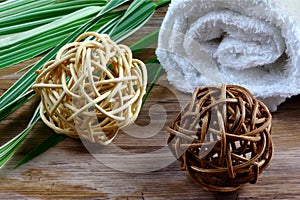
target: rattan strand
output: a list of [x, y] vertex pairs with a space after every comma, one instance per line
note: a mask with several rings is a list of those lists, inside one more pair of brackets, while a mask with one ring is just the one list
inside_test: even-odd
[[181, 169], [186, 170], [189, 176], [206, 190], [221, 192], [227, 192], [234, 191], [246, 183], [256, 183], [259, 175], [263, 172], [270, 163], [274, 151], [271, 136], [271, 115], [267, 107], [261, 102], [257, 100], [243, 87], [231, 85], [222, 85], [222, 87], [213, 87], [197, 88], [194, 93], [191, 102], [178, 114], [173, 123], [168, 129], [170, 136], [168, 140], [169, 147], [181, 163]]
[[[40, 112], [42, 120], [50, 127], [58, 133], [63, 134], [75, 138], [81, 137], [91, 141], [106, 144], [110, 143], [115, 137], [119, 129], [127, 126], [133, 123], [137, 117], [141, 107], [143, 96], [145, 93], [147, 81], [147, 71], [143, 62], [137, 59], [133, 59], [131, 49], [124, 45], [118, 45], [110, 39], [108, 35], [91, 32], [87, 32], [78, 37], [75, 41], [66, 45], [60, 49], [56, 56], [55, 60], [52, 60], [45, 64], [43, 68], [36, 72], [39, 74], [33, 87], [36, 92], [41, 95], [41, 103]], [[87, 38], [89, 36], [89, 40], [83, 40]]]

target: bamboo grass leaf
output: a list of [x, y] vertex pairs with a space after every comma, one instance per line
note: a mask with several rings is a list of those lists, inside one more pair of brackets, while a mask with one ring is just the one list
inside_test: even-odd
[[121, 18], [121, 16], [116, 16], [116, 17], [112, 19], [106, 24], [102, 26], [96, 25], [92, 28], [92, 30], [97, 32], [100, 33], [108, 34], [111, 29], [118, 23]]
[[44, 141], [34, 149], [27, 155], [26, 154], [25, 158], [20, 161], [15, 167], [16, 168], [17, 168], [30, 161], [34, 158], [48, 150], [50, 148], [54, 146], [62, 141], [66, 138], [66, 136], [55, 133], [53, 133]]
[[[55, 44], [55, 42], [52, 37], [53, 42], [51, 47], [49, 44], [44, 44], [47, 46], [44, 46], [38, 49], [33, 49], [36, 47], [34, 46], [30, 46], [26, 43], [31, 43], [35, 45], [37, 45], [40, 35], [36, 35], [37, 31], [32, 31], [34, 32], [36, 36], [31, 36], [30, 38], [28, 34], [24, 34], [27, 38], [24, 42], [18, 43], [9, 48], [7, 48], [0, 50], [0, 57], [2, 62], [0, 64], [0, 69], [8, 66], [25, 60], [33, 57], [51, 48], [58, 44], [60, 40]], [[99, 14], [98, 16], [94, 21], [90, 21], [90, 25], [94, 23], [96, 23], [98, 28], [104, 24], [106, 24], [111, 18], [112, 17], [117, 15], [120, 16], [124, 13], [123, 12], [122, 10], [117, 12], [112, 13], [102, 12], [104, 16], [100, 15], [103, 19], [99, 21]], [[108, 8], [105, 10], [110, 10], [116, 8], [116, 6], [119, 6], [128, 1], [125, 0], [121, 1], [117, 0], [113, 0], [105, 7], [103, 8]], [[59, 29], [60, 28], [56, 29], [51, 29], [47, 31], [45, 30], [47, 29], [40, 29], [42, 30], [44, 35], [51, 37], [52, 32], [57, 33], [58, 33]], [[15, 56], [16, 50], [17, 48], [21, 53], [23, 55], [17, 56]], [[20, 35], [12, 34], [11, 36], [7, 36], [12, 38], [16, 38]], [[50, 38], [40, 38], [44, 40], [43, 41], [47, 40], [47, 41], [52, 39]], [[62, 31], [68, 31], [68, 33], [75, 31], [73, 30], [66, 30], [66, 29]], [[7, 41], [7, 37], [2, 38], [3, 42]], [[30, 53], [29, 52], [28, 55], [25, 55], [28, 49]], [[102, 2], [106, 2], [106, 0], [99, 0]], [[64, 25], [66, 26], [60, 26], [63, 27], [68, 27], [68, 25]], [[30, 51], [30, 48], [35, 50], [31, 50], [35, 52]], [[80, 27], [76, 25], [76, 29]], [[95, 31], [97, 29], [90, 29]], [[77, 25], [82, 25], [83, 23], [79, 24]], [[19, 38], [20, 41], [23, 38]], [[15, 57], [12, 60], [11, 57]], [[86, 0], [80, 0], [83, 1], [88, 1]], [[0, 42], [1, 40], [1, 36], [0, 37]], [[9, 44], [5, 44], [5, 46], [7, 45]], [[98, 20], [99, 22], [95, 21]], [[69, 25], [73, 25], [73, 22], [72, 24]], [[73, 21], [76, 22], [78, 21]]]
[[[19, 62], [20, 61], [28, 60], [29, 59], [34, 57], [42, 52], [44, 52], [51, 48], [57, 44], [57, 41], [61, 40], [67, 37], [69, 35], [67, 34], [63, 34], [56, 37], [53, 37], [38, 43], [36, 43], [30, 46], [25, 48], [19, 49], [15, 52], [7, 55], [6, 57], [10, 55], [11, 59], [7, 59], [0, 64], [2, 65], [9, 66]], [[15, 55], [12, 54], [16, 53], [15, 54]]]
[[33, 92], [32, 90], [19, 97], [13, 102], [11, 102], [3, 106], [2, 111], [0, 115], [0, 121], [2, 121], [4, 119], [20, 107], [25, 103], [30, 100], [30, 99], [36, 95], [35, 92]]
[[[18, 4], [14, 1], [10, 0], [5, 3], [0, 4], [0, 8], [1, 16], [2, 18], [13, 15], [17, 15], [15, 14], [18, 13], [20, 14], [27, 11], [28, 10], [30, 10], [47, 5], [48, 5], [55, 2], [55, 0], [40, 0], [29, 2], [31, 1], [18, 0], [16, 1], [20, 4], [19, 5], [15, 5]], [[7, 4], [11, 2], [14, 2], [13, 7], [10, 6]]]
[[118, 7], [119, 7], [124, 4], [130, 1], [131, 0], [110, 0], [108, 3], [97, 16], [100, 16], [105, 14], [113, 10]]
[[[115, 27], [110, 31], [109, 35], [110, 35], [112, 39], [117, 41], [116, 38], [119, 38], [119, 40], [123, 40], [137, 30], [147, 22], [151, 17], [154, 13], [155, 9], [155, 5], [152, 1], [146, 0], [135, 0], [128, 9], [124, 16], [123, 17]], [[123, 37], [118, 36], [122, 33]]]
[[121, 41], [128, 37], [135, 32], [145, 24], [147, 20], [149, 20], [152, 16], [154, 12], [150, 13], [145, 13], [149, 15], [142, 16], [144, 17], [138, 18], [140, 19], [134, 22], [136, 23], [133, 23], [127, 27], [127, 28], [122, 31], [124, 31], [123, 33], [119, 32], [112, 33], [112, 34], [111, 38], [117, 42]]
[[157, 43], [158, 39], [159, 29], [150, 34], [146, 36], [137, 42], [132, 45], [131, 46], [131, 47], [133, 54], [137, 53], [142, 50], [145, 49], [145, 48]]
[[[30, 38], [30, 40], [26, 40], [19, 43], [9, 48], [4, 49], [0, 49], [0, 58], [3, 62], [3, 59], [8, 59], [8, 57], [11, 57], [10, 53], [16, 52], [18, 50], [22, 51], [23, 48], [30, 48], [32, 44], [33, 45], [46, 40], [63, 34], [67, 34], [69, 35], [71, 30], [73, 30], [73, 31], [89, 20], [89, 18], [85, 18], [69, 24], [68, 24], [64, 26], [65, 28], [60, 27], [56, 29], [51, 30], [47, 32], [40, 34]], [[5, 67], [7, 67], [2, 64], [0, 62], [0, 65]], [[56, 43], [59, 43], [59, 39], [58, 42]]]
[[33, 82], [36, 75], [35, 74], [36, 69], [33, 67], [30, 69], [19, 79], [3, 94], [1, 95], [0, 100], [0, 116], [4, 111], [4, 106], [10, 103], [12, 103], [16, 104], [18, 103], [14, 100], [26, 93], [31, 86]]
[[79, 20], [85, 17], [90, 16], [98, 12], [102, 9], [102, 7], [96, 6], [90, 6], [79, 10], [75, 12], [65, 16], [49, 24], [44, 25], [34, 29], [32, 29], [28, 31], [15, 34], [12, 35], [12, 36], [0, 39], [0, 48], [6, 48], [13, 45], [30, 38], [47, 31], [50, 30], [56, 29], [58, 27], [63, 26], [74, 21]]
[[162, 0], [160, 1], [155, 3], [156, 8], [157, 8], [166, 4], [170, 3], [172, 1], [170, 0]]
[[5, 165], [8, 160], [12, 157], [17, 150], [18, 148], [26, 138], [29, 133], [38, 120], [39, 119], [38, 115], [39, 111], [39, 107], [38, 107], [35, 112], [34, 115], [28, 125], [27, 128], [20, 133], [8, 142], [1, 146], [0, 149], [0, 169]]
[[[155, 4], [151, 1], [147, 0], [134, 0], [132, 4], [131, 4], [122, 18], [114, 29], [112, 29], [110, 35], [115, 33], [122, 29], [126, 28], [125, 24], [126, 25], [128, 25], [130, 24], [125, 22], [130, 21], [135, 21], [139, 19], [138, 16], [139, 15], [135, 13], [138, 12], [139, 12], [140, 8], [142, 8], [149, 11], [149, 6], [151, 11], [155, 10], [153, 8], [151, 9]], [[131, 20], [134, 18], [136, 20]], [[144, 12], [143, 14], [145, 14]], [[133, 18], [132, 16], [133, 14]]]
[[[0, 50], [0, 60], [3, 60], [0, 64], [0, 68], [9, 66], [34, 57], [56, 46], [61, 41], [78, 28], [89, 20], [89, 18], [86, 18], [56, 29], [31, 38], [29, 41], [25, 41], [19, 44], [6, 49]], [[124, 12], [125, 11], [121, 11], [109, 13], [104, 16], [100, 22], [98, 22], [95, 26], [90, 29], [90, 31], [97, 31], [101, 27], [103, 33], [108, 33], [103, 28], [108, 28], [116, 24], [111, 22], [113, 20], [117, 21]]]
[[156, 57], [148, 61], [146, 65], [147, 65], [148, 77], [148, 84], [149, 84], [145, 95], [142, 103], [142, 107], [144, 105], [147, 99], [155, 85], [155, 84], [160, 76], [161, 76], [163, 69], [161, 65], [157, 59]]
[[[0, 12], [2, 12], [15, 8], [20, 7], [24, 5], [29, 4], [33, 2], [36, 2], [36, 0], [8, 0], [6, 1], [1, 3], [0, 6]], [[56, 0], [52, 0], [53, 2]]]
[[[34, 49], [35, 46], [41, 44], [40, 46], [43, 46], [43, 43], [47, 42], [47, 41], [63, 35], [69, 35], [71, 31], [72, 32], [78, 28], [83, 24], [87, 22], [91, 18], [83, 18], [83, 19], [75, 21], [71, 23], [66, 25], [35, 36], [30, 38], [30, 40], [26, 40], [15, 45], [9, 48], [4, 49], [0, 50], [0, 58], [2, 62], [1, 64], [0, 62], [0, 68], [3, 67], [3, 68], [8, 66], [3, 63], [9, 61], [12, 57], [16, 56], [16, 60], [22, 52], [25, 53], [24, 51], [32, 49], [32, 51], [36, 51], [36, 49]], [[53, 47], [57, 45], [61, 40], [56, 39], [58, 40], [57, 41], [55, 45], [50, 47]], [[43, 51], [36, 54], [37, 55], [43, 53]], [[21, 59], [16, 61], [17, 62], [23, 61]]]
[[[49, 31], [45, 32], [34, 37], [31, 37], [30, 40], [25, 41], [21, 42], [16, 45], [12, 46], [11, 48], [0, 50], [0, 58], [1, 60], [6, 59], [8, 53], [12, 53], [19, 49], [21, 50], [23, 48], [30, 47], [30, 45], [38, 43], [49, 39], [50, 38], [56, 37], [63, 34], [68, 34], [68, 35], [73, 32], [73, 31], [89, 21], [93, 17], [86, 17], [88, 18], [83, 18], [79, 20], [71, 22], [71, 23], [65, 25]], [[95, 26], [99, 26], [100, 27], [105, 25], [112, 19], [116, 17], [120, 16], [125, 12], [122, 10], [117, 12], [112, 12], [105, 15]], [[57, 45], [59, 42], [59, 40], [57, 40]]]
[[33, 21], [25, 23], [14, 25], [6, 27], [1, 27], [0, 30], [0, 35], [5, 35], [12, 34], [14, 33], [21, 32], [32, 29], [45, 24], [50, 23], [54, 21], [59, 19], [61, 17], [52, 17], [50, 18], [49, 18]]
[[[29, 10], [25, 10], [25, 11], [21, 8], [17, 8], [14, 10], [10, 11], [11, 13], [10, 15], [5, 17], [6, 16], [1, 15], [0, 22], [1, 27], [13, 25], [22, 23], [34, 20], [38, 20], [55, 16], [59, 16], [66, 15], [86, 7], [93, 6], [97, 6], [101, 7], [106, 6], [107, 2], [103, 0], [78, 0], [74, 1], [69, 1], [71, 2], [62, 1], [54, 3], [54, 4], [48, 1], [48, 4], [44, 5], [39, 5], [41, 6], [36, 8], [32, 8], [28, 7], [31, 5], [25, 5], [25, 6], [30, 8]], [[21, 9], [21, 14], [20, 12]]]

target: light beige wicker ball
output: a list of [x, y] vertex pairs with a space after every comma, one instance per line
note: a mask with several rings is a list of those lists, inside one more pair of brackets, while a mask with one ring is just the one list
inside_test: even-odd
[[[57, 133], [66, 135], [75, 138], [79, 137], [95, 142], [103, 144], [109, 144], [116, 136], [119, 130], [133, 123], [138, 116], [146, 89], [147, 79], [147, 71], [144, 63], [137, 59], [133, 59], [131, 49], [124, 45], [118, 45], [110, 39], [108, 35], [91, 32], [87, 32], [78, 37], [75, 41], [66, 45], [60, 49], [56, 56], [55, 60], [52, 60], [45, 64], [43, 68], [36, 72], [39, 74], [33, 88], [41, 97], [41, 102], [40, 112], [42, 120]], [[88, 36], [90, 40], [85, 40]]]

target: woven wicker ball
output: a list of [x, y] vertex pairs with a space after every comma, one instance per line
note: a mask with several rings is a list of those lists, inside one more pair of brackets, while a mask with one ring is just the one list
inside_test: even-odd
[[186, 170], [191, 179], [198, 183], [206, 190], [221, 192], [230, 192], [236, 190], [245, 183], [256, 183], [259, 175], [263, 172], [270, 163], [273, 155], [273, 147], [271, 137], [271, 115], [266, 106], [261, 102], [257, 100], [243, 87], [231, 85], [223, 85], [220, 87], [208, 87], [196, 89], [189, 104], [178, 114], [173, 123], [168, 129], [170, 136], [168, 140], [169, 147], [181, 163], [181, 169]]
[[[106, 144], [110, 143], [117, 134], [118, 130], [133, 123], [137, 117], [140, 110], [147, 83], [147, 71], [143, 62], [132, 58], [132, 53], [128, 46], [122, 45], [118, 45], [110, 39], [108, 35], [91, 32], [87, 32], [78, 37], [75, 41], [66, 45], [59, 50], [55, 59], [46, 63], [42, 69], [36, 72], [39, 74], [33, 88], [41, 97], [41, 102], [40, 112], [42, 120], [57, 133], [64, 134], [70, 137], [76, 138], [80, 137], [95, 142]], [[89, 40], [85, 40], [88, 36]]]

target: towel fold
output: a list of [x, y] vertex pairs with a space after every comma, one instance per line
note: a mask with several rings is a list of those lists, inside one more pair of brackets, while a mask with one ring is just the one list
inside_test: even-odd
[[219, 0], [172, 0], [164, 20], [162, 24], [156, 53], [160, 62], [167, 72], [168, 80], [180, 90], [186, 92], [193, 92], [194, 88], [208, 85], [235, 84], [245, 87], [257, 98], [261, 99], [268, 106], [271, 111], [275, 111], [278, 105], [287, 98], [300, 93], [300, 85], [298, 80], [300, 76], [300, 18], [298, 13], [300, 9], [300, 2], [296, 0], [233, 0], [229, 1]]

